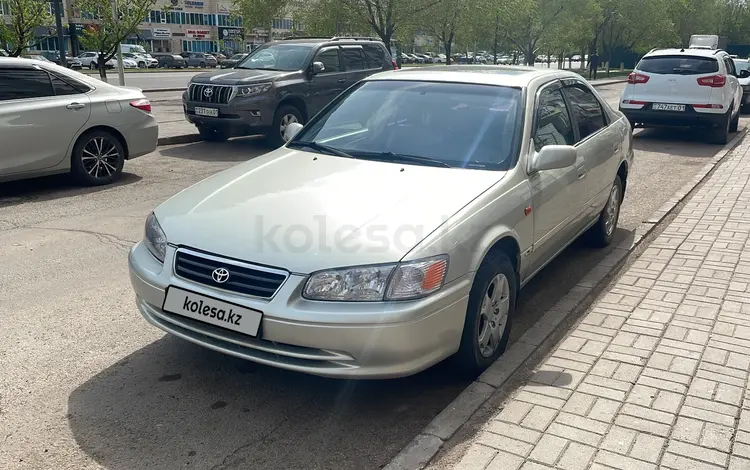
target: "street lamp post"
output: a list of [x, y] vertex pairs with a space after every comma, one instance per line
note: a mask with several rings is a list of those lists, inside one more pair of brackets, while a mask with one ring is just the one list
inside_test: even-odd
[[57, 35], [58, 45], [58, 50], [60, 57], [60, 66], [67, 67], [64, 38], [62, 22], [62, 0], [52, 0], [54, 3], [54, 5]]

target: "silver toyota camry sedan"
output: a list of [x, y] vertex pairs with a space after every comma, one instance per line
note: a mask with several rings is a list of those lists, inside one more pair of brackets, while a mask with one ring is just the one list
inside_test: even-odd
[[262, 364], [329, 377], [384, 378], [411, 375], [452, 356], [465, 370], [482, 371], [506, 349], [520, 288], [580, 235], [596, 246], [606, 246], [613, 239], [633, 157], [631, 128], [622, 114], [610, 108], [581, 76], [566, 72], [528, 68], [455, 66], [380, 73], [353, 85], [304, 126], [289, 126], [286, 146], [212, 176], [169, 199], [147, 217], [144, 239], [133, 247], [129, 256], [131, 279], [141, 314], [156, 327], [199, 345]]
[[0, 182], [68, 172], [72, 173], [80, 183], [88, 185], [101, 185], [114, 182], [120, 177], [125, 161], [150, 153], [157, 147], [158, 124], [151, 112], [151, 104], [139, 89], [114, 86], [47, 61], [4, 57], [0, 61], [0, 178]]

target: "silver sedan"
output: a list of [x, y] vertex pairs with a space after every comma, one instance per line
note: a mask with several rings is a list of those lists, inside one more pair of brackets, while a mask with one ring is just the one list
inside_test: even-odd
[[0, 62], [0, 140], [3, 146], [0, 161], [0, 182], [52, 174], [71, 172], [82, 184], [99, 185], [111, 183], [119, 178], [126, 160], [150, 153], [156, 148], [158, 137], [158, 125], [151, 111], [150, 103], [140, 90], [114, 86], [49, 62], [3, 57]]
[[455, 66], [381, 73], [364, 80], [341, 95], [303, 127], [296, 123], [287, 130], [289, 141], [284, 147], [210, 177], [161, 204], [146, 220], [145, 237], [129, 252], [130, 274], [140, 312], [152, 325], [199, 345], [259, 363], [328, 377], [375, 378], [407, 376], [452, 356], [467, 370], [482, 371], [505, 351], [521, 287], [581, 234], [594, 246], [607, 246], [613, 239], [633, 157], [631, 128], [623, 115], [611, 107], [577, 74], [531, 68]]

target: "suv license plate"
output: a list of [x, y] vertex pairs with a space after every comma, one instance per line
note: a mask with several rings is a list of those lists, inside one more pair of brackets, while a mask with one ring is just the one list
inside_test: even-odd
[[655, 103], [652, 105], [652, 109], [658, 111], [671, 111], [684, 112], [687, 106], [680, 104], [673, 104]]
[[199, 116], [218, 117], [219, 113], [218, 112], [219, 110], [215, 108], [197, 107], [195, 107], [195, 114]]

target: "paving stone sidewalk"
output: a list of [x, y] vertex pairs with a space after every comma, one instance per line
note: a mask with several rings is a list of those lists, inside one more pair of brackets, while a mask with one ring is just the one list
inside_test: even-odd
[[669, 225], [600, 299], [523, 386], [514, 392], [499, 413], [484, 426], [454, 469], [482, 470], [605, 469], [641, 470], [661, 468], [679, 470], [715, 469], [750, 470], [750, 394], [748, 388], [750, 364], [750, 139], [746, 139], [718, 168]]

